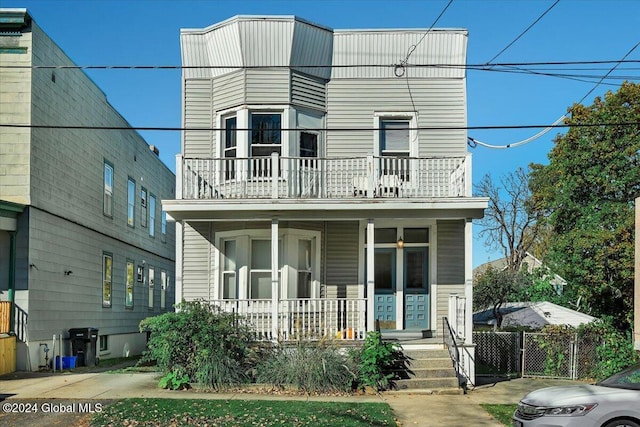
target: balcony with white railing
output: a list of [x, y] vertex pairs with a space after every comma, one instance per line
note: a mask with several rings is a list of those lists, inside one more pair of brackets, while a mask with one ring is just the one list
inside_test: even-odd
[[184, 200], [211, 199], [337, 199], [360, 198], [442, 198], [471, 196], [471, 157], [427, 157], [423, 158], [374, 156], [339, 158], [282, 157], [275, 153], [269, 157], [245, 158], [188, 158], [179, 156], [177, 175], [183, 177], [178, 197]]
[[366, 306], [366, 299], [341, 299], [321, 298], [319, 299], [284, 299], [277, 302], [275, 308], [272, 299], [234, 299], [212, 300], [211, 304], [218, 307], [223, 311], [236, 313], [245, 319], [253, 329], [257, 340], [281, 340], [279, 341], [334, 339], [349, 340], [360, 340], [364, 339], [366, 328], [365, 310]]

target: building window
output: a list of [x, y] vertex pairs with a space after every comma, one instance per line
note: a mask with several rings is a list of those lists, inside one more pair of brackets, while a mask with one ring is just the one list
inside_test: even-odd
[[128, 178], [127, 189], [127, 225], [134, 228], [135, 222], [135, 206], [136, 184], [132, 178]]
[[112, 295], [112, 280], [113, 262], [113, 258], [111, 254], [107, 253], [103, 253], [103, 278], [102, 293], [103, 297], [102, 299], [103, 307], [111, 307]]
[[225, 240], [223, 243], [223, 254], [222, 293], [222, 299], [237, 299], [238, 297], [236, 265], [237, 249], [237, 240]]
[[272, 298], [271, 269], [271, 240], [251, 240], [251, 252], [250, 288], [249, 297], [252, 299], [268, 299]]
[[99, 351], [103, 352], [108, 351], [108, 336], [106, 335], [100, 335], [99, 338]]
[[155, 237], [155, 226], [156, 204], [156, 199], [155, 195], [151, 194], [149, 198], [149, 236], [151, 237]]
[[147, 192], [146, 188], [142, 187], [141, 190], [141, 223], [142, 227], [147, 227]]
[[154, 306], [154, 290], [155, 272], [155, 268], [153, 267], [149, 267], [149, 271], [148, 296], [148, 307], [151, 311], [152, 310]]
[[313, 133], [305, 132], [301, 132], [300, 137], [300, 157], [309, 158], [318, 158], [318, 135]]
[[380, 122], [380, 154], [383, 156], [408, 157], [410, 154], [410, 120], [406, 119], [382, 119]]
[[142, 283], [144, 282], [144, 268], [142, 265], [138, 265], [137, 270], [137, 282]]
[[230, 160], [225, 160], [225, 179], [228, 180], [236, 178], [236, 163], [235, 159], [237, 156], [237, 119], [234, 115], [233, 117], [228, 117], [224, 119], [224, 148], [223, 157]]
[[125, 308], [133, 308], [134, 286], [134, 261], [130, 260], [127, 260], [126, 269], [126, 273], [125, 296]]
[[113, 197], [114, 175], [114, 169], [113, 165], [105, 160], [104, 163], [104, 192], [103, 211], [104, 215], [111, 217], [113, 216]]
[[160, 306], [162, 309], [166, 309], [166, 293], [168, 284], [167, 277], [167, 272], [163, 270], [161, 270], [161, 285], [160, 302]]
[[297, 289], [297, 298], [311, 298], [312, 274], [312, 241], [300, 239], [298, 242], [298, 266]]
[[277, 113], [251, 113], [251, 157], [263, 157], [270, 156], [273, 152], [281, 154], [281, 114]]
[[166, 242], [167, 226], [167, 220], [166, 213], [165, 211], [161, 211], [161, 240], [164, 244]]

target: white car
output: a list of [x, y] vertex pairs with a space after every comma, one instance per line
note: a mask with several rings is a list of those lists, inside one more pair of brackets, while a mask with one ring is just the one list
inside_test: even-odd
[[640, 363], [594, 385], [582, 385], [544, 388], [529, 393], [521, 400], [513, 417], [513, 427], [640, 427]]

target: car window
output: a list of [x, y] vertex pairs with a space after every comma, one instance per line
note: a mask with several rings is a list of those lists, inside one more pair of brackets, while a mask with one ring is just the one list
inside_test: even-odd
[[623, 388], [636, 390], [640, 390], [640, 365], [636, 365], [610, 377], [597, 384], [600, 385], [610, 387]]

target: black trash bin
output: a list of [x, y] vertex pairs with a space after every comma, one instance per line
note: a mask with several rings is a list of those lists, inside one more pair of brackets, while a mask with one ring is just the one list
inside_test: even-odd
[[71, 342], [73, 355], [77, 357], [76, 362], [76, 366], [97, 366], [97, 351], [98, 329], [91, 327], [86, 327], [84, 328], [75, 328], [69, 329], [69, 333]]

